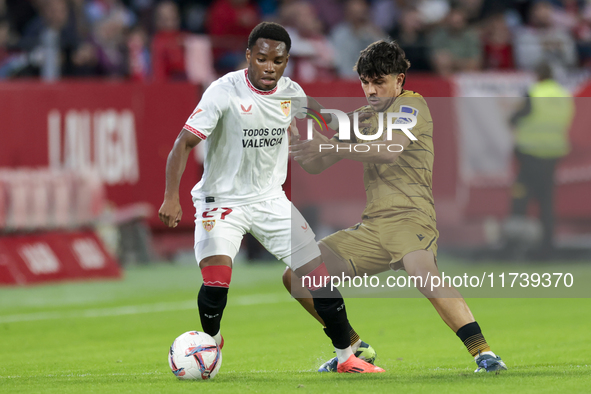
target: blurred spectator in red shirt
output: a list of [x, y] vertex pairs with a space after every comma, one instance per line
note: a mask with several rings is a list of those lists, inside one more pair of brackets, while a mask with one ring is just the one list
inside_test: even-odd
[[305, 1], [297, 1], [283, 7], [281, 13], [283, 22], [290, 35], [292, 43], [289, 62], [286, 71], [286, 75], [302, 82], [310, 82], [318, 80], [330, 80], [336, 78], [334, 50], [328, 39], [323, 34], [322, 24], [311, 4]]
[[152, 59], [153, 77], [154, 81], [179, 80], [186, 80], [185, 59], [185, 47], [184, 45], [186, 34], [180, 30], [180, 23], [179, 10], [177, 4], [172, 1], [168, 0], [158, 4], [155, 13], [156, 32], [153, 37], [152, 46]]
[[244, 61], [248, 38], [251, 31], [259, 22], [260, 18], [258, 10], [249, 0], [216, 0], [210, 8], [206, 25], [207, 29], [212, 41], [215, 65], [218, 72], [223, 73], [234, 70]]
[[485, 23], [482, 33], [482, 38], [484, 46], [484, 68], [491, 70], [499, 70], [514, 69], [513, 50], [511, 42], [511, 33], [507, 25], [503, 14], [499, 13], [490, 17]]

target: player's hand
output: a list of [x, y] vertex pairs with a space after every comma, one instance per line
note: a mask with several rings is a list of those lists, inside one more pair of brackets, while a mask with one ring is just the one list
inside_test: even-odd
[[[359, 121], [358, 128], [360, 130], [362, 130], [366, 128], [371, 127], [371, 122], [369, 122], [369, 119], [376, 113], [372, 112], [358, 112], [358, 123]], [[353, 111], [346, 114], [349, 118], [351, 126], [351, 131], [353, 132], [354, 119], [354, 115], [355, 111]]]
[[180, 203], [178, 200], [170, 199], [165, 199], [163, 203], [158, 212], [160, 220], [169, 227], [176, 227], [180, 221], [182, 216], [182, 211]]
[[313, 138], [309, 140], [300, 140], [296, 141], [291, 145], [290, 150], [291, 155], [302, 165], [306, 164], [325, 155], [327, 152], [321, 149], [321, 144], [331, 144], [329, 139], [315, 129], [313, 129]]
[[299, 131], [296, 124], [296, 121], [295, 116], [292, 122], [288, 128], [289, 144], [290, 145], [292, 145], [299, 141], [300, 137]]

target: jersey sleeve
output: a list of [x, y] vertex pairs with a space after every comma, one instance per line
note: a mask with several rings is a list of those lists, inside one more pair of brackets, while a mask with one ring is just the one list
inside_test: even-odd
[[[412, 115], [416, 116], [417, 122], [414, 127], [408, 127], [407, 130], [411, 132], [417, 138], [421, 133], [422, 127], [425, 122], [421, 111], [424, 106], [421, 99], [417, 97], [405, 97], [395, 101], [394, 112]], [[394, 124], [408, 124], [412, 121], [410, 117], [406, 117], [400, 116], [394, 122]], [[396, 134], [406, 135], [402, 129], [393, 129], [392, 132]]]
[[183, 128], [204, 140], [211, 134], [228, 107], [230, 96], [224, 87], [217, 84], [212, 84], [204, 93], [199, 103], [187, 120]]

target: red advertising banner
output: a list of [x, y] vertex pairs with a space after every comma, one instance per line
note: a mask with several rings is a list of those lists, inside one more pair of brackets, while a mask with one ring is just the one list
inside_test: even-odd
[[[86, 169], [98, 172], [106, 186], [107, 198], [117, 206], [138, 202], [149, 202], [157, 210], [162, 202], [164, 190], [165, 168], [167, 156], [186, 119], [198, 102], [200, 89], [187, 83], [169, 84], [137, 84], [122, 82], [72, 82], [50, 84], [35, 82], [12, 82], [0, 84], [0, 116], [2, 120], [0, 138], [0, 167], [48, 167], [52, 169]], [[189, 191], [199, 181], [202, 169], [192, 155], [186, 168], [181, 187], [181, 204], [185, 213], [182, 224], [188, 227], [193, 225], [193, 208]], [[151, 224], [160, 225], [155, 214], [150, 220]]]
[[93, 231], [64, 232], [52, 232], [30, 235], [0, 236], [0, 284], [32, 284], [50, 281], [58, 281], [80, 279], [121, 278], [121, 271], [116, 261], [106, 250]]

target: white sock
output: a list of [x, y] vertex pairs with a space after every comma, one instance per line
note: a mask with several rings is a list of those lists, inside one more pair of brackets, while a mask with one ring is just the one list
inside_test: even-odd
[[349, 357], [353, 355], [353, 352], [350, 346], [345, 349], [339, 349], [335, 348], [336, 354], [338, 359], [338, 363], [343, 363], [349, 359]]
[[491, 356], [496, 358], [497, 357], [496, 354], [491, 351], [485, 351], [487, 352], [482, 352], [479, 354], [478, 354], [475, 356], [474, 357], [475, 360], [482, 355], [491, 355]]
[[360, 338], [355, 344], [351, 345], [352, 352], [355, 353], [357, 352], [360, 346], [362, 341], [361, 340]]
[[217, 334], [213, 336], [214, 339], [218, 345], [220, 345], [222, 340], [221, 331], [220, 329]]

